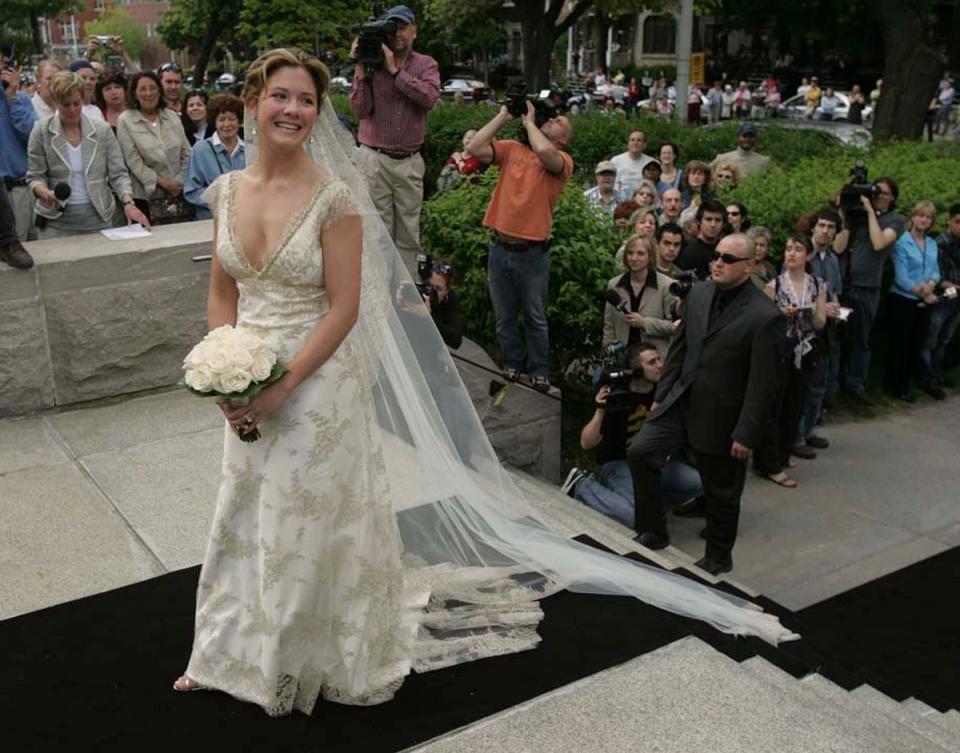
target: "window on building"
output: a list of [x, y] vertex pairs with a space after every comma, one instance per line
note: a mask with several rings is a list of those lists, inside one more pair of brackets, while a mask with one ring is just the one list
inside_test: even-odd
[[74, 32], [76, 27], [69, 21], [61, 21], [59, 24], [60, 36], [64, 44], [75, 44], [76, 40]]
[[643, 33], [643, 53], [648, 54], [674, 54], [676, 50], [676, 41], [677, 29], [675, 17], [668, 15], [655, 15], [649, 16], [644, 20]]

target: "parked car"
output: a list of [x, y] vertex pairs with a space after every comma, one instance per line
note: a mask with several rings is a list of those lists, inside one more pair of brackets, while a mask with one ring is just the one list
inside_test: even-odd
[[[863, 126], [849, 123], [845, 121], [823, 121], [803, 119], [783, 119], [757, 120], [751, 122], [759, 128], [780, 128], [790, 130], [811, 130], [823, 134], [825, 138], [833, 139], [845, 147], [868, 148], [872, 142], [872, 132]], [[706, 129], [722, 128], [737, 124], [739, 121], [729, 120], [724, 122], [707, 125]]]
[[218, 77], [214, 84], [214, 90], [218, 92], [229, 92], [233, 90], [237, 82], [236, 77], [230, 73], [224, 73]]
[[[808, 118], [808, 109], [805, 104], [803, 95], [796, 95], [783, 101], [779, 108], [779, 117], [791, 119], [801, 119]], [[844, 121], [848, 120], [849, 104], [849, 92], [836, 91], [835, 95], [839, 101], [833, 120]], [[872, 104], [866, 103], [862, 111], [862, 118], [866, 123], [872, 114]], [[821, 110], [818, 106], [812, 116], [813, 120], [820, 117]]]
[[452, 101], [457, 93], [462, 93], [464, 101], [469, 102], [481, 102], [486, 100], [489, 95], [489, 88], [481, 81], [475, 79], [463, 78], [452, 78], [444, 82], [441, 87], [441, 98]]
[[336, 93], [348, 93], [351, 85], [350, 79], [342, 75], [332, 77], [330, 87], [331, 92]]

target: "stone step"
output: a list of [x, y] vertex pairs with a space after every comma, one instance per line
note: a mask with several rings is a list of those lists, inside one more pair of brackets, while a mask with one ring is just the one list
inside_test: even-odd
[[847, 730], [859, 741], [864, 751], [930, 751], [934, 753], [943, 753], [943, 748], [910, 728], [869, 708], [851, 704], [848, 693], [819, 674], [813, 674], [801, 679], [795, 678], [761, 657], [754, 657], [740, 664], [743, 669], [779, 690], [792, 710], [802, 708], [820, 715], [822, 719]]
[[940, 721], [942, 726], [960, 736], [960, 710], [952, 709], [942, 713]]
[[960, 736], [960, 724], [956, 723], [952, 724], [946, 715], [918, 699], [911, 697], [901, 702], [901, 706], [912, 713], [918, 714], [922, 718], [932, 722], [944, 729], [949, 734], [955, 736]]
[[795, 679], [784, 690], [691, 636], [619, 666], [565, 687], [414, 749], [426, 753], [473, 753], [499, 751], [514, 753], [621, 753], [625, 751], [656, 751], [660, 753], [739, 753], [761, 751], [791, 753], [942, 753], [942, 747], [891, 721], [887, 725], [900, 731], [895, 738], [881, 733], [859, 734], [870, 725], [855, 727], [819, 698], [801, 703]]
[[873, 707], [882, 713], [886, 714], [938, 744], [945, 750], [955, 753], [960, 753], [960, 736], [936, 723], [905, 708], [898, 702], [869, 685], [862, 685], [850, 692], [851, 697]]

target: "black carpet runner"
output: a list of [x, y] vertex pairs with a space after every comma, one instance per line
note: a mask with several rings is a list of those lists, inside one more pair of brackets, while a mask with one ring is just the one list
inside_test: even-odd
[[260, 708], [214, 692], [175, 693], [170, 686], [185, 664], [191, 646], [197, 567], [1, 622], [0, 714], [4, 749], [15, 751], [75, 750], [122, 751], [155, 749], [216, 750], [393, 752], [412, 746], [689, 635], [696, 635], [739, 661], [759, 653], [798, 677], [816, 669], [848, 688], [867, 681], [895, 697], [917, 696], [939, 707], [960, 706], [955, 669], [960, 630], [954, 605], [960, 561], [960, 550], [954, 550], [794, 615], [766, 600], [759, 601], [805, 638], [775, 650], [758, 640], [728, 637], [696, 621], [679, 618], [633, 599], [560, 593], [543, 601], [542, 644], [535, 650], [409, 677], [393, 702], [365, 709], [320, 702], [310, 718], [298, 713], [281, 719], [269, 719]]

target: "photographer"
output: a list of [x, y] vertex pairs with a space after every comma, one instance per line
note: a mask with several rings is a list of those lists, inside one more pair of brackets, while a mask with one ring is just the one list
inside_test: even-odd
[[[601, 386], [595, 397], [596, 408], [593, 416], [581, 431], [580, 446], [586, 450], [596, 449], [600, 469], [595, 477], [573, 468], [564, 489], [582, 503], [631, 527], [635, 518], [633, 482], [626, 456], [627, 448], [641, 428], [653, 402], [656, 385], [660, 381], [663, 365], [660, 355], [651, 343], [631, 345], [626, 351], [626, 364], [632, 372], [625, 393], [621, 387], [616, 403], [611, 400], [611, 385]], [[681, 502], [701, 494], [702, 486], [697, 471], [679, 460], [669, 459], [662, 470], [661, 493], [671, 502]]]
[[453, 268], [446, 259], [423, 256], [418, 262], [418, 272], [423, 282], [417, 286], [425, 304], [445, 344], [452, 349], [458, 349], [462, 343], [464, 327], [458, 298], [451, 288], [453, 280]]
[[[397, 5], [386, 12], [381, 20], [394, 26], [395, 32], [385, 36], [386, 42], [381, 44], [382, 64], [372, 70], [363, 62], [357, 62], [349, 96], [350, 110], [360, 119], [358, 138], [360, 145], [359, 167], [367, 181], [372, 199], [383, 222], [407, 264], [412, 266], [416, 254], [420, 253], [419, 227], [423, 192], [424, 162], [420, 153], [426, 132], [426, 114], [440, 98], [440, 80], [437, 62], [431, 57], [412, 51], [417, 32], [415, 15], [407, 6]], [[356, 59], [361, 42], [357, 39], [351, 49], [351, 57]]]
[[632, 346], [643, 342], [653, 344], [661, 356], [665, 355], [674, 329], [672, 319], [676, 298], [669, 292], [670, 278], [657, 272], [657, 244], [653, 237], [635, 234], [626, 241], [623, 264], [627, 271], [610, 279], [607, 287], [619, 297], [619, 301], [615, 306], [609, 298], [605, 307], [603, 339], [604, 347], [618, 340]]
[[[846, 387], [857, 400], [866, 405], [874, 404], [865, 391], [871, 353], [870, 336], [879, 305], [884, 267], [894, 244], [905, 229], [906, 219], [894, 210], [898, 196], [898, 186], [892, 178], [880, 177], [871, 186], [866, 183], [866, 168], [861, 165], [854, 168], [856, 174], [849, 185], [842, 190], [840, 215], [850, 232], [848, 249], [835, 249], [843, 254], [841, 261], [845, 274], [845, 304], [854, 310], [846, 327], [848, 344], [848, 360], [846, 372]], [[858, 185], [871, 195], [857, 194]], [[844, 206], [844, 194], [848, 197]], [[858, 199], [861, 206], [855, 206]]]
[[102, 57], [106, 52], [107, 64], [107, 70], [114, 70], [131, 74], [139, 71], [139, 67], [133, 63], [124, 45], [122, 36], [114, 35], [96, 35], [88, 38], [86, 47], [83, 57], [90, 61]]
[[2, 88], [0, 95], [0, 176], [4, 181], [15, 216], [17, 241], [3, 246], [1, 260], [12, 266], [25, 269], [32, 266], [33, 260], [19, 242], [28, 240], [33, 224], [33, 202], [27, 185], [26, 174], [28, 165], [27, 148], [29, 137], [37, 118], [29, 96], [24, 92], [20, 92], [20, 70], [8, 61], [10, 50], [0, 48], [0, 81]]
[[693, 464], [700, 471], [705, 497], [707, 551], [697, 566], [715, 575], [731, 570], [747, 461], [763, 436], [764, 422], [773, 398], [771, 375], [776, 369], [786, 322], [774, 303], [749, 281], [754, 253], [753, 242], [743, 234], [724, 237], [717, 246], [712, 265], [712, 280], [694, 285], [686, 299], [684, 316], [668, 351], [663, 377], [658, 386], [654, 409], [627, 451], [634, 482], [637, 541], [650, 549], [662, 549], [670, 544], [661, 497], [662, 468], [667, 458], [685, 449], [691, 451]]
[[572, 124], [565, 116], [554, 116], [538, 127], [534, 105], [528, 100], [522, 123], [527, 143], [503, 139], [491, 143], [498, 130], [514, 118], [507, 106], [502, 106], [498, 114], [476, 133], [468, 149], [482, 161], [495, 163], [500, 169], [500, 175], [482, 224], [493, 230], [488, 263], [488, 284], [496, 315], [496, 334], [503, 356], [503, 366], [508, 379], [518, 379], [523, 367], [523, 351], [517, 317], [523, 309], [528, 371], [534, 388], [544, 392], [549, 390], [548, 370], [549, 336], [545, 310], [549, 283], [550, 262], [548, 253], [554, 205], [573, 171], [573, 159], [566, 151], [573, 138]]

